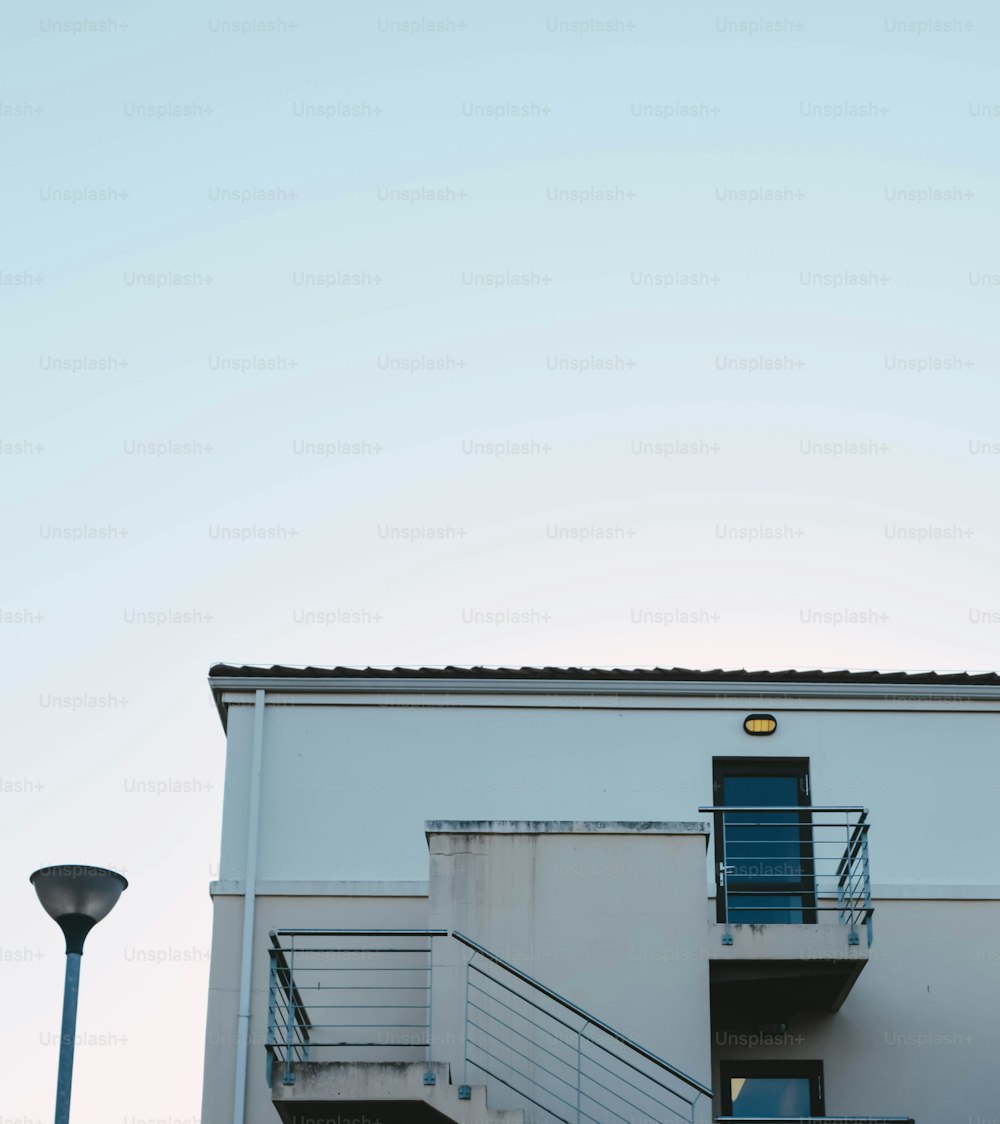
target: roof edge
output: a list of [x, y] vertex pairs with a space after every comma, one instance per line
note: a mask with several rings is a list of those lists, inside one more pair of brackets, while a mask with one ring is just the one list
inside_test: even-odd
[[260, 665], [216, 664], [210, 669], [209, 681], [224, 728], [228, 710], [222, 699], [223, 692], [265, 690], [287, 693], [330, 692], [396, 694], [532, 694], [735, 697], [777, 701], [781, 698], [851, 698], [889, 701], [1000, 702], [1000, 674], [995, 672], [873, 671], [829, 670], [702, 670], [681, 668], [467, 667], [380, 667]]

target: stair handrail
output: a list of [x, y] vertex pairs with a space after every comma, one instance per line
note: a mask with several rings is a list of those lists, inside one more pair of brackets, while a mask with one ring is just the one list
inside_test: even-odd
[[453, 931], [451, 935], [458, 941], [486, 959], [492, 962], [556, 1003], [584, 1020], [659, 1068], [666, 1071], [689, 1087], [710, 1098], [714, 1095], [713, 1090], [637, 1043], [605, 1022], [489, 950], [477, 942], [457, 931]]

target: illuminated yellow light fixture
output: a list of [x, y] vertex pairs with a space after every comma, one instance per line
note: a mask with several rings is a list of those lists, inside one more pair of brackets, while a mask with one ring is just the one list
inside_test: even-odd
[[745, 719], [743, 725], [745, 732], [752, 736], [764, 736], [772, 734], [777, 729], [777, 720], [773, 715], [765, 714], [750, 714]]

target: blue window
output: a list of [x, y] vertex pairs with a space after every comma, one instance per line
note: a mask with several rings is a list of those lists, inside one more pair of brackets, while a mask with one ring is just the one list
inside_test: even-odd
[[801, 1062], [721, 1062], [723, 1115], [738, 1117], [801, 1118], [823, 1114], [822, 1063], [818, 1061]]

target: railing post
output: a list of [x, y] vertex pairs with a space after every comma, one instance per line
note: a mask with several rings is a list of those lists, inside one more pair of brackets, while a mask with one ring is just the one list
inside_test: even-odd
[[268, 1025], [267, 1032], [266, 1065], [266, 1080], [269, 1090], [272, 1082], [274, 1054], [274, 1048], [277, 1043], [277, 992], [278, 988], [277, 965], [277, 959], [272, 949], [269, 955]]
[[469, 1041], [469, 982], [471, 958], [466, 962], [465, 969], [464, 1021], [463, 1033], [464, 1037], [463, 1050], [463, 1084], [468, 1084], [468, 1063]]
[[852, 833], [849, 812], [845, 812], [845, 819], [847, 839], [847, 872], [848, 876], [847, 891], [847, 903], [850, 915], [850, 924], [849, 945], [857, 945], [859, 941], [856, 927], [855, 912], [855, 900], [854, 877], [855, 863], [854, 858]]
[[577, 1095], [576, 1100], [576, 1106], [577, 1124], [580, 1124], [581, 1118], [582, 1071], [582, 1034], [589, 1024], [589, 1020], [577, 1032], [577, 1063], [576, 1067], [577, 1083], [576, 1091]]
[[276, 1014], [277, 962], [272, 950], [269, 959], [270, 963], [269, 968], [268, 1014], [267, 1033], [268, 1053], [269, 1059], [271, 1054], [270, 1046], [276, 1041]]
[[[845, 854], [844, 859], [835, 873], [837, 880], [838, 919], [841, 924], [846, 924], [847, 887], [849, 886], [850, 862], [849, 845], [849, 826], [848, 828], [848, 850]], [[849, 812], [845, 812], [845, 822], [849, 816]]]
[[469, 1050], [469, 1001], [470, 967], [475, 955], [474, 951], [467, 961], [465, 967], [465, 989], [464, 1010], [463, 1073], [462, 1083], [459, 1088], [459, 1100], [471, 1100], [471, 1087], [468, 1080]]
[[722, 945], [730, 947], [733, 943], [733, 938], [730, 928], [730, 911], [728, 897], [728, 885], [727, 876], [729, 869], [728, 865], [726, 812], [718, 812], [716, 816], [716, 829], [721, 835], [722, 862], [717, 872], [717, 893], [722, 894], [722, 905], [725, 922], [725, 931], [722, 937]]
[[295, 1001], [294, 963], [295, 951], [293, 935], [288, 965], [287, 995], [286, 1044], [285, 1069], [283, 1077], [283, 1084], [288, 1085], [294, 1084], [295, 1080], [292, 1064], [295, 1026], [297, 1019], [297, 1013]]
[[428, 935], [428, 959], [427, 1016], [427, 1063], [424, 1076], [424, 1085], [427, 1086], [436, 1084], [436, 1077], [431, 1068], [433, 1037], [433, 937]]

